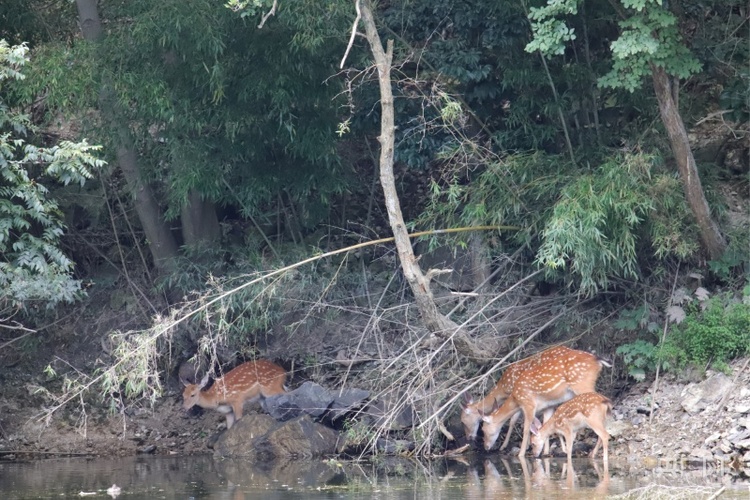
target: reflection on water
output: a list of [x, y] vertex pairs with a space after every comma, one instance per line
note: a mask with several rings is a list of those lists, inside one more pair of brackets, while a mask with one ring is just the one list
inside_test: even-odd
[[[0, 499], [89, 498], [80, 494], [91, 494], [90, 498], [109, 499], [118, 492], [109, 489], [115, 484], [121, 489], [119, 499], [256, 499], [360, 498], [509, 499], [587, 499], [619, 494], [653, 483], [681, 486], [690, 484], [716, 490], [720, 486], [711, 482], [710, 471], [650, 471], [610, 465], [609, 470], [604, 470], [600, 462], [575, 459], [571, 465], [560, 459], [527, 460], [506, 459], [493, 455], [486, 457], [462, 457], [458, 459], [422, 462], [405, 458], [380, 459], [367, 462], [303, 461], [254, 464], [236, 460], [215, 460], [209, 456], [169, 457], [133, 457], [117, 459], [65, 459], [18, 463], [0, 463]], [[750, 491], [747, 486], [738, 486], [724, 493], [723, 498], [748, 498]]]

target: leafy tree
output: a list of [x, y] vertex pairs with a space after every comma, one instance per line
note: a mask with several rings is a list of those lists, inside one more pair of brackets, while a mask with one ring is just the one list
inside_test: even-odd
[[[622, 0], [621, 4], [615, 4], [621, 19], [619, 23], [621, 31], [620, 37], [611, 44], [613, 63], [612, 70], [598, 80], [601, 86], [626, 89], [632, 92], [639, 87], [646, 76], [651, 77], [660, 112], [683, 183], [686, 197], [699, 227], [702, 241], [707, 254], [713, 259], [718, 259], [726, 247], [726, 243], [711, 215], [688, 139], [687, 132], [679, 110], [679, 80], [699, 72], [700, 65], [683, 43], [676, 16], [668, 10], [657, 0]], [[546, 6], [529, 10], [535, 39], [526, 47], [529, 52], [540, 51], [547, 56], [563, 54], [565, 50], [565, 44], [575, 38], [575, 32], [559, 17], [577, 14], [581, 0], [549, 1]]]
[[[93, 121], [88, 114], [82, 119], [106, 146], [119, 170], [114, 172], [115, 180], [122, 175], [137, 200], [134, 206], [152, 251], [155, 263], [173, 260], [178, 254], [177, 244], [208, 247], [218, 253], [222, 235], [217, 212], [223, 206], [232, 214], [238, 212], [260, 225], [269, 217], [282, 217], [285, 211], [299, 215], [294, 222], [304, 230], [327, 218], [332, 199], [344, 192], [349, 178], [340, 167], [335, 147], [336, 108], [330, 104], [339, 88], [326, 80], [333, 72], [334, 57], [339, 57], [342, 49], [333, 44], [301, 40], [292, 42], [294, 32], [282, 25], [264, 30], [249, 30], [245, 22], [220, 4], [204, 0], [154, 2], [137, 0], [132, 2], [99, 4], [78, 0], [83, 30], [106, 25], [100, 36], [95, 28], [86, 35], [97, 44], [64, 41], [42, 47], [35, 69], [41, 83], [27, 93], [29, 101], [43, 91], [50, 110], [65, 110], [69, 116], [94, 107], [100, 109]], [[46, 83], [63, 81], [66, 88], [47, 91]]]
[[28, 49], [26, 44], [11, 46], [4, 40], [0, 40], [0, 298], [0, 312], [6, 314], [10, 307], [22, 307], [35, 303], [53, 306], [61, 302], [72, 302], [80, 295], [80, 282], [72, 278], [73, 262], [60, 250], [59, 243], [64, 230], [62, 215], [56, 202], [43, 182], [51, 180], [66, 184], [83, 184], [103, 162], [95, 156], [100, 147], [89, 145], [85, 140], [78, 143], [64, 141], [49, 147], [35, 145], [27, 140], [33, 131], [28, 116], [13, 110], [8, 106], [4, 91], [9, 81], [22, 82], [25, 77], [21, 70], [28, 61]]

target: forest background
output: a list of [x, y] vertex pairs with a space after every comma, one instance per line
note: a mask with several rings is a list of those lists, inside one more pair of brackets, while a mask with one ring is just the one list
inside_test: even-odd
[[61, 409], [76, 423], [89, 405], [114, 411], [158, 400], [175, 381], [179, 365], [190, 359], [204, 371], [263, 356], [283, 364], [297, 381], [311, 379], [332, 387], [355, 384], [392, 399], [394, 409], [416, 408], [416, 440], [428, 451], [446, 435], [442, 424], [465, 389], [482, 393], [504, 365], [544, 345], [566, 342], [617, 359], [611, 395], [662, 370], [722, 368], [750, 347], [749, 229], [750, 26], [746, 2], [612, 0], [608, 2], [422, 1], [184, 1], [6, 0], [0, 7], [0, 351], [6, 380], [33, 379], [35, 404], [49, 417]]

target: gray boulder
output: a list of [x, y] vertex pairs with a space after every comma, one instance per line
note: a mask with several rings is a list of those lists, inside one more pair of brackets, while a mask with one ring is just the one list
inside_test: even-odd
[[254, 462], [266, 462], [278, 459], [308, 459], [335, 453], [338, 437], [338, 432], [328, 427], [316, 423], [307, 415], [284, 422], [277, 422], [267, 415], [246, 415], [235, 424], [231, 430], [223, 433], [214, 445], [214, 458], [241, 458]]

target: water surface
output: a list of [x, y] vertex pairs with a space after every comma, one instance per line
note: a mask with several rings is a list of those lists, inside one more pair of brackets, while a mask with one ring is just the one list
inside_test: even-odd
[[[106, 491], [115, 483], [122, 491], [117, 498], [125, 500], [136, 499], [355, 499], [360, 498], [429, 499], [589, 499], [621, 494], [656, 485], [674, 489], [690, 486], [692, 491], [678, 494], [675, 498], [706, 498], [720, 487], [721, 472], [711, 468], [685, 469], [674, 467], [647, 469], [610, 464], [608, 472], [604, 470], [601, 461], [573, 460], [574, 471], [570, 472], [564, 459], [528, 460], [466, 457], [425, 462], [406, 458], [390, 458], [359, 462], [343, 462], [329, 460], [280, 462], [253, 464], [237, 460], [215, 460], [209, 456], [95, 458], [89, 459], [72, 458], [23, 462], [0, 462], [0, 499], [112, 498]], [[750, 485], [734, 483], [719, 498], [750, 498]]]

